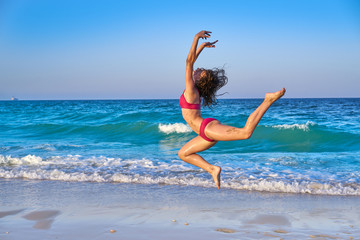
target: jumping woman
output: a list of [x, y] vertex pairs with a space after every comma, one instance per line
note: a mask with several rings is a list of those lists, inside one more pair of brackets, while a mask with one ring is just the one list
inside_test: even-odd
[[211, 174], [218, 189], [220, 189], [220, 179], [221, 167], [213, 165], [204, 160], [198, 153], [208, 149], [215, 145], [219, 141], [229, 141], [249, 139], [262, 117], [272, 104], [285, 94], [285, 89], [272, 93], [267, 93], [264, 100], [254, 112], [249, 116], [245, 125], [243, 128], [238, 128], [221, 124], [220, 121], [213, 118], [202, 118], [201, 113], [201, 98], [203, 107], [217, 104], [216, 92], [227, 83], [227, 78], [223, 69], [215, 69], [211, 70], [198, 68], [194, 71], [194, 64], [200, 54], [204, 48], [214, 48], [217, 41], [211, 42], [204, 42], [197, 48], [199, 39], [206, 39], [210, 37], [211, 31], [202, 31], [195, 35], [195, 36], [186, 61], [185, 83], [186, 87], [180, 98], [180, 103], [183, 117], [188, 124], [198, 135], [183, 146], [178, 153], [180, 159], [203, 169]]

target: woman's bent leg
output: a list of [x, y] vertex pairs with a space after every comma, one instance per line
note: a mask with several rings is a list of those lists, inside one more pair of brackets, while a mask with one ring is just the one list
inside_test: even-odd
[[272, 93], [267, 93], [263, 102], [259, 106], [249, 117], [244, 127], [245, 128], [238, 128], [220, 124], [219, 122], [210, 123], [205, 129], [206, 136], [217, 141], [223, 141], [242, 140], [250, 138], [261, 119], [266, 112], [273, 103], [280, 98], [286, 93], [284, 88], [278, 92]]
[[205, 140], [199, 136], [198, 136], [193, 139], [187, 143], [179, 150], [178, 154], [180, 158], [181, 159], [186, 162], [201, 168], [210, 173], [211, 174], [218, 189], [220, 189], [220, 178], [221, 168], [218, 166], [213, 165], [209, 163], [205, 160], [199, 155], [197, 153], [205, 150], [210, 148], [216, 144], [217, 143], [216, 141], [212, 142], [209, 142]]

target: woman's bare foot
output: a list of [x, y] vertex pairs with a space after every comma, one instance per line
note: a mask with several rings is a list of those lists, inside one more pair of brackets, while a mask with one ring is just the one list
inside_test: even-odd
[[210, 172], [210, 174], [211, 174], [218, 189], [220, 189], [220, 178], [221, 168], [217, 166], [213, 166]]
[[284, 87], [282, 90], [272, 93], [267, 93], [265, 96], [265, 100], [270, 101], [272, 103], [279, 99], [280, 98], [284, 95], [286, 91]]

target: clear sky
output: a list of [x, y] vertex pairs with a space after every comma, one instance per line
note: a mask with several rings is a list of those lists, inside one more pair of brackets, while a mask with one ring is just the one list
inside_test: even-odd
[[0, 0], [0, 100], [6, 100], [14, 96], [20, 99], [100, 99], [179, 98], [184, 88], [185, 61], [194, 35], [201, 30], [209, 30], [213, 32], [211, 40], [219, 40], [215, 49], [205, 49], [194, 67], [224, 67], [229, 78], [228, 84], [220, 92], [227, 92], [223, 98], [260, 98], [268, 91], [273, 91], [287, 87], [287, 97], [360, 97], [360, 0], [233, 0], [216, 1], [176, 0], [168, 1], [106, 0], [102, 1], [80, 0]]

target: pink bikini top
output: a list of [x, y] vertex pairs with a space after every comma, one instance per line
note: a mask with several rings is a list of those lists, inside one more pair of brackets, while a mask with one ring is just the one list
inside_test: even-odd
[[199, 95], [199, 101], [200, 103], [198, 104], [192, 104], [187, 102], [184, 96], [185, 89], [184, 91], [180, 98], [180, 107], [186, 109], [198, 109], [200, 110], [201, 108], [201, 100]]

